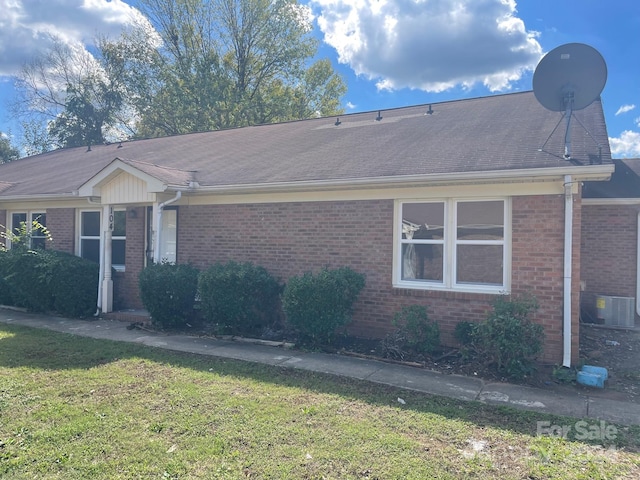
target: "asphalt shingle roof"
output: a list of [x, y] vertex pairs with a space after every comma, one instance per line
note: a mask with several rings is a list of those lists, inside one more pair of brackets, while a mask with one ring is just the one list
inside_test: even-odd
[[[118, 158], [172, 186], [187, 186], [191, 180], [202, 186], [248, 185], [331, 180], [354, 180], [366, 178], [561, 167], [573, 164], [563, 158], [565, 126], [561, 113], [548, 111], [537, 102], [532, 91], [519, 93], [431, 104], [432, 114], [428, 114], [429, 104], [380, 111], [361, 113], [325, 118], [125, 142], [121, 144], [99, 145], [58, 150], [0, 165], [0, 196], [59, 194], [71, 193], [114, 160]], [[610, 163], [610, 152], [601, 102], [597, 100], [585, 109], [575, 112], [571, 125], [572, 158], [576, 164]]]

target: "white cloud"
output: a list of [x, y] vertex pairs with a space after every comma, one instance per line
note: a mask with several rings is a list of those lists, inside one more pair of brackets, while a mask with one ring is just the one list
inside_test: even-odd
[[630, 111], [634, 109], [635, 109], [635, 104], [626, 104], [621, 106], [620, 106], [616, 113], [615, 114], [616, 116]]
[[351, 102], [349, 100], [346, 105], [347, 109], [352, 110], [356, 108], [357, 106]]
[[542, 56], [542, 49], [536, 39], [537, 32], [527, 31], [523, 22], [517, 15], [514, 0], [310, 0], [325, 41], [336, 49], [339, 61], [350, 66], [355, 72], [377, 82], [378, 88], [392, 90], [406, 87], [435, 92], [440, 92], [459, 85], [468, 88], [481, 82], [492, 91], [506, 90], [527, 71], [532, 70]]
[[640, 157], [640, 133], [627, 130], [621, 133], [620, 137], [616, 138], [609, 137], [612, 156], [615, 158], [631, 158]]
[[640, 127], [640, 117], [638, 117], [634, 119], [634, 123], [639, 127]]
[[97, 35], [117, 36], [124, 26], [142, 18], [137, 10], [120, 0], [0, 0], [0, 72], [0, 76], [14, 75], [19, 71], [23, 63], [36, 56], [50, 45], [52, 35], [70, 45], [91, 45]]

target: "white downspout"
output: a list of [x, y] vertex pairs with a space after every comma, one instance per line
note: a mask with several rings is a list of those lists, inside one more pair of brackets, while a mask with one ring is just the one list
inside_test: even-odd
[[162, 214], [163, 210], [166, 206], [171, 204], [177, 201], [181, 198], [181, 191], [178, 191], [174, 197], [166, 201], [159, 204], [154, 210], [155, 215], [154, 224], [154, 232], [155, 236], [154, 243], [154, 252], [153, 259], [154, 263], [159, 263], [161, 259], [160, 258], [161, 231], [162, 221]]
[[571, 364], [572, 330], [572, 249], [573, 236], [572, 234], [573, 226], [573, 205], [572, 182], [571, 175], [565, 175], [564, 180], [565, 206], [565, 217], [564, 225], [565, 229], [564, 236], [564, 285], [563, 302], [564, 306], [563, 321], [563, 366], [569, 368]]

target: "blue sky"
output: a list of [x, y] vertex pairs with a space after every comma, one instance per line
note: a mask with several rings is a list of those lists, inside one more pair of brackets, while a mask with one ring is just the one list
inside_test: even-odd
[[[613, 157], [640, 157], [640, 1], [631, 0], [301, 0], [313, 16], [316, 35], [321, 42], [318, 56], [330, 58], [349, 86], [342, 104], [347, 112], [371, 111], [394, 107], [513, 92], [532, 89], [533, 69], [543, 54], [562, 44], [576, 42], [589, 44], [599, 51], [607, 62], [608, 78], [602, 96]], [[0, 131], [18, 131], [7, 110], [6, 103], [13, 95], [12, 78], [22, 63], [32, 58], [47, 45], [47, 33], [53, 33], [73, 44], [90, 45], [96, 34], [116, 35], [136, 14], [134, 0], [0, 0], [0, 127]]]

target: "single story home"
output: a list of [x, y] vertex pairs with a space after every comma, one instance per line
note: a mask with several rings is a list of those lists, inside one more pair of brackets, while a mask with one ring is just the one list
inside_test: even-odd
[[[268, 125], [59, 150], [0, 165], [0, 224], [14, 229], [21, 221], [40, 218], [53, 235], [52, 247], [94, 260], [102, 265], [99, 307], [103, 311], [142, 307], [137, 286], [138, 273], [152, 261], [188, 262], [200, 268], [226, 260], [247, 261], [263, 266], [284, 282], [290, 277], [325, 267], [348, 266], [366, 275], [366, 285], [357, 303], [350, 332], [367, 337], [381, 337], [392, 329], [392, 317], [403, 305], [428, 305], [430, 317], [440, 323], [444, 342], [454, 342], [452, 332], [459, 321], [482, 321], [497, 295], [532, 292], [541, 304], [534, 320], [544, 326], [546, 337], [543, 361], [567, 365], [577, 361], [582, 268], [596, 266], [584, 260], [583, 222], [591, 221], [591, 204], [584, 206], [582, 182], [607, 182], [614, 171], [600, 99], [573, 114], [576, 121], [564, 122], [563, 114], [544, 109], [531, 91]], [[571, 138], [571, 157], [565, 156], [566, 139]]]

